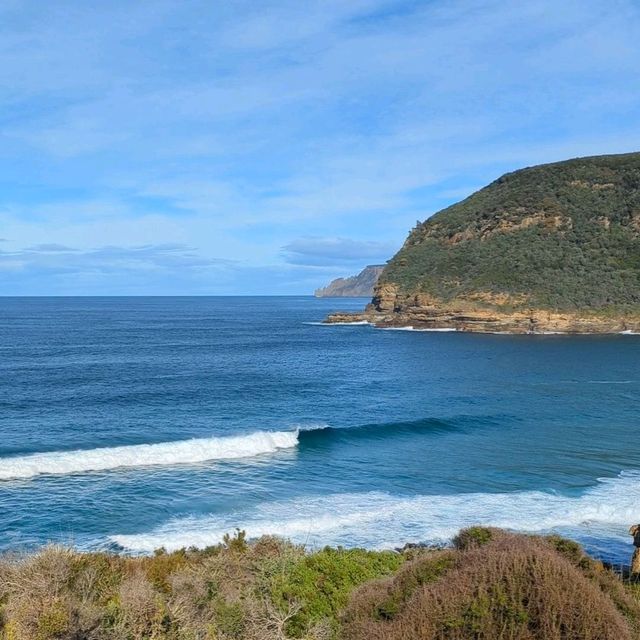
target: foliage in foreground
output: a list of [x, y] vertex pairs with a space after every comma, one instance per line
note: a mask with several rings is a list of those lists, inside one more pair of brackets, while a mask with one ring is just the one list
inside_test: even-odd
[[127, 557], [98, 553], [79, 553], [60, 547], [49, 547], [34, 555], [4, 558], [0, 565], [0, 639], [7, 640], [274, 640], [293, 638], [328, 640], [337, 637], [338, 614], [346, 605], [350, 594], [357, 585], [391, 573], [401, 565], [404, 557], [399, 553], [325, 548], [309, 555], [303, 548], [275, 538], [265, 537], [252, 544], [245, 543], [243, 531], [233, 537], [227, 537], [224, 544], [200, 551], [193, 549], [171, 553], [159, 552], [152, 557]]
[[286, 640], [294, 638], [313, 640], [509, 639], [514, 640], [629, 640], [640, 637], [640, 600], [636, 592], [598, 562], [585, 555], [578, 545], [568, 540], [515, 535], [496, 530], [477, 527], [462, 531], [451, 548], [439, 550], [410, 549], [401, 553], [326, 548], [312, 553], [290, 543], [268, 536], [248, 545], [241, 531], [217, 547], [133, 558], [100, 553], [80, 553], [60, 547], [50, 547], [34, 554], [0, 559], [0, 640]]
[[458, 640], [629, 640], [640, 637], [640, 602], [632, 590], [627, 590], [620, 579], [596, 561], [585, 555], [576, 543], [555, 537], [544, 538], [507, 534], [498, 530], [475, 528], [459, 535], [455, 542], [455, 548], [426, 555], [404, 565], [393, 577], [368, 583], [357, 590], [343, 616], [343, 636], [345, 640], [380, 640], [437, 639]]

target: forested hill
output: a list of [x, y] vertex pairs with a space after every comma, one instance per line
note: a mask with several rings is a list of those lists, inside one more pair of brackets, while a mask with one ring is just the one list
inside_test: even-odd
[[498, 308], [531, 308], [573, 312], [633, 312], [640, 309], [640, 152], [575, 159], [522, 169], [505, 175], [461, 202], [442, 210], [414, 228], [402, 248], [390, 261], [379, 278], [378, 290], [393, 291], [399, 301], [417, 293], [445, 305], [459, 301]]

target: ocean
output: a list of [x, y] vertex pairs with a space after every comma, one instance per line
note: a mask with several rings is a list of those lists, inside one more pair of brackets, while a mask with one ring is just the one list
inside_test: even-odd
[[334, 545], [394, 548], [409, 542], [444, 543], [465, 525], [484, 524], [531, 532], [557, 532], [581, 541], [590, 552], [612, 562], [627, 562], [632, 550], [628, 527], [640, 520], [640, 336], [509, 336], [376, 329], [367, 325], [321, 326], [320, 321], [331, 311], [361, 309], [366, 300], [301, 297], [214, 297], [124, 298], [0, 298], [0, 549], [25, 551], [49, 542], [130, 553], [214, 544], [238, 527], [251, 537], [277, 533], [309, 546]]

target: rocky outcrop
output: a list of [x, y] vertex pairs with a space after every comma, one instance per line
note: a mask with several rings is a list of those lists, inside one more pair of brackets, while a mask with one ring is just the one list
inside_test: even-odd
[[398, 253], [390, 259], [380, 275], [371, 302], [361, 314], [333, 314], [326, 322], [368, 321], [379, 326], [409, 326], [425, 329], [518, 333], [640, 333], [640, 153], [576, 159], [521, 170], [505, 175], [466, 199], [417, 224]]
[[369, 265], [355, 276], [335, 279], [325, 287], [318, 289], [314, 292], [315, 297], [371, 297], [378, 279], [384, 268], [384, 265]]
[[450, 330], [484, 333], [541, 334], [564, 333], [575, 334], [586, 333], [603, 334], [626, 333], [640, 333], [640, 318], [636, 316], [625, 316], [608, 317], [596, 314], [557, 312], [540, 309], [528, 309], [507, 311], [503, 308], [483, 308], [478, 306], [475, 300], [459, 301], [453, 305], [436, 300], [428, 294], [417, 294], [413, 296], [402, 296], [394, 285], [386, 284], [378, 287], [371, 302], [362, 313], [333, 313], [326, 319], [327, 323], [361, 322], [366, 321], [378, 327], [411, 327], [424, 330]]

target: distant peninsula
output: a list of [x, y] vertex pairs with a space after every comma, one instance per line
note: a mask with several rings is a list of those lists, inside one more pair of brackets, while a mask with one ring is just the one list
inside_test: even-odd
[[374, 288], [384, 268], [384, 265], [368, 265], [357, 275], [345, 278], [338, 278], [330, 282], [327, 286], [318, 289], [314, 292], [315, 297], [372, 297], [374, 293]]
[[526, 168], [505, 175], [460, 202], [441, 211], [414, 227], [400, 251], [390, 260], [380, 275], [370, 304], [359, 314], [332, 314], [326, 322], [368, 321], [379, 326], [411, 326], [418, 329], [519, 333], [631, 333], [640, 332], [640, 152], [574, 159]]

